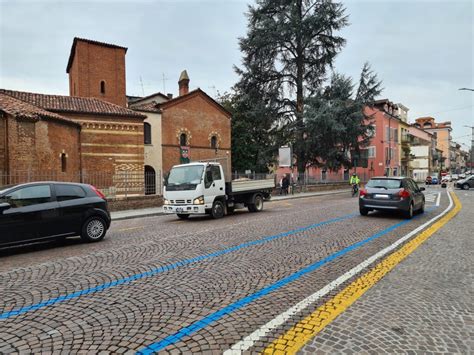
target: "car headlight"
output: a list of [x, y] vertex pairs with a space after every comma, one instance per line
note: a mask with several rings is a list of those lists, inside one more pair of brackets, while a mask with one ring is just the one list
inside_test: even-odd
[[169, 205], [170, 204], [169, 200], [165, 199], [164, 200], [164, 205]]
[[202, 196], [199, 197], [193, 200], [193, 204], [198, 205], [203, 205], [204, 203], [204, 197]]

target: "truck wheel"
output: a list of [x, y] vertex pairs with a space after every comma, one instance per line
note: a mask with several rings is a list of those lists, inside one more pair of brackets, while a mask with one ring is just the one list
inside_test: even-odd
[[224, 212], [225, 210], [223, 202], [219, 200], [218, 200], [213, 203], [212, 211], [211, 209], [211, 214], [212, 218], [217, 219], [221, 218], [224, 216]]
[[251, 212], [259, 212], [263, 210], [263, 199], [261, 195], [256, 195], [254, 198], [253, 203], [249, 204], [248, 206], [248, 210]]
[[179, 218], [184, 220], [189, 218], [189, 214], [177, 214], [178, 218]]

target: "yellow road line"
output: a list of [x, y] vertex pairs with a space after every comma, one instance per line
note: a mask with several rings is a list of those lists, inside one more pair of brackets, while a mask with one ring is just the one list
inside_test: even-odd
[[338, 294], [315, 311], [278, 338], [262, 352], [265, 354], [294, 354], [316, 335], [335, 319], [398, 264], [414, 251], [419, 246], [442, 227], [460, 211], [462, 206], [459, 200], [455, 194], [451, 193], [455, 205], [453, 209], [440, 219], [415, 237], [398, 250], [387, 257], [379, 263], [371, 270], [357, 279]]

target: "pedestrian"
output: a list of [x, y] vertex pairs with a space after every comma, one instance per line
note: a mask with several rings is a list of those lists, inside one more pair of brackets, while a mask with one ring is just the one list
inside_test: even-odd
[[288, 176], [286, 175], [285, 175], [282, 181], [282, 188], [284, 195], [287, 195], [288, 193], [288, 189], [290, 181]]

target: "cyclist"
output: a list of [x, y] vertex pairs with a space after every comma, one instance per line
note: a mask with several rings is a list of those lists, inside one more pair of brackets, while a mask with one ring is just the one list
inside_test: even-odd
[[352, 187], [352, 195], [353, 197], [357, 193], [359, 189], [360, 179], [356, 173], [355, 171], [350, 178], [350, 183]]

